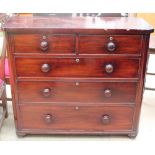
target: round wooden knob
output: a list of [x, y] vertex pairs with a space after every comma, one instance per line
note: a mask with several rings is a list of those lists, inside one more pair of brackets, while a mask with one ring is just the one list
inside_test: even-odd
[[109, 124], [110, 122], [110, 116], [106, 114], [102, 116], [101, 119], [102, 123], [105, 124]]
[[50, 114], [46, 114], [44, 117], [44, 121], [49, 124], [50, 123], [52, 122], [52, 115]]
[[44, 91], [42, 93], [44, 97], [49, 97], [51, 94], [51, 89], [50, 88], [46, 88], [42, 90]]
[[41, 41], [40, 46], [40, 48], [44, 51], [46, 51], [48, 48], [48, 42], [46, 41]]
[[45, 73], [50, 71], [51, 68], [49, 64], [43, 64], [41, 67], [41, 71]]
[[111, 41], [107, 43], [107, 49], [110, 53], [111, 52], [115, 51], [116, 47], [115, 43]]
[[113, 65], [111, 64], [107, 64], [106, 66], [105, 64], [105, 69], [106, 73], [112, 73], [114, 69]]
[[112, 91], [109, 89], [105, 89], [104, 92], [104, 96], [108, 98], [112, 96]]

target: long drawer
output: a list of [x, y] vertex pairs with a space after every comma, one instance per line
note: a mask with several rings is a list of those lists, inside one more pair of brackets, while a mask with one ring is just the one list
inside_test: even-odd
[[48, 104], [44, 105], [38, 105], [38, 106], [29, 104], [31, 105], [20, 105], [19, 108], [20, 112], [20, 116], [18, 118], [20, 123], [20, 127], [23, 129], [49, 130], [51, 133], [55, 131], [75, 131], [79, 132], [85, 131], [89, 132], [90, 131], [98, 131], [102, 132], [107, 131], [128, 130], [132, 130], [133, 116], [134, 111], [133, 107], [129, 106], [130, 107], [124, 106], [119, 107], [113, 106], [115, 107], [95, 106], [52, 106]]
[[111, 35], [113, 36], [107, 35], [80, 35], [79, 40], [79, 53], [82, 54], [140, 54], [141, 50], [142, 43], [142, 39], [140, 35]]
[[78, 82], [78, 79], [77, 82], [73, 82], [51, 81], [40, 81], [36, 81], [18, 82], [17, 87], [18, 85], [18, 91], [19, 101], [20, 103], [31, 102], [31, 103], [36, 102], [34, 103], [41, 102], [45, 103], [48, 102], [66, 102], [70, 105], [73, 101], [74, 102], [85, 104], [108, 103], [123, 103], [121, 104], [128, 103], [135, 103], [135, 99], [136, 93], [137, 83], [135, 82], [82, 82]]
[[102, 78], [106, 77], [111, 78], [135, 78], [139, 76], [139, 65], [140, 59], [138, 58], [121, 58], [117, 57], [113, 58], [109, 57], [103, 58], [76, 58], [78, 59], [72, 58], [30, 58], [16, 57], [15, 61], [16, 69], [16, 73], [17, 77], [97, 77]]
[[13, 35], [14, 45], [14, 52], [17, 53], [42, 53], [59, 54], [71, 54], [75, 53], [75, 35], [71, 35], [67, 34], [59, 35], [53, 34], [53, 35], [35, 34], [15, 34], [17, 35]]

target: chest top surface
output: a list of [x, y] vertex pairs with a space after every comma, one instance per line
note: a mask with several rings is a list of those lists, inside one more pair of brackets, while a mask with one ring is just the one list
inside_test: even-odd
[[5, 31], [10, 32], [14, 32], [18, 33], [27, 31], [28, 32], [34, 32], [54, 30], [54, 32], [61, 31], [65, 33], [81, 33], [85, 32], [92, 33], [104, 33], [102, 34], [109, 33], [125, 33], [130, 34], [135, 33], [142, 34], [149, 33], [153, 32], [153, 27], [151, 26], [141, 18], [127, 17], [45, 17], [25, 16], [15, 16], [10, 19], [3, 27]]

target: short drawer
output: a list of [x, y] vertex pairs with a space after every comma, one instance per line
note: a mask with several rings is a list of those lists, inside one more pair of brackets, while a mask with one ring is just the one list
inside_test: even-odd
[[25, 82], [18, 82], [18, 90], [19, 102], [25, 103], [28, 102], [34, 103], [41, 102], [47, 103], [48, 102], [60, 102], [67, 103], [71, 105], [73, 102], [85, 104], [108, 103], [122, 103], [122, 104], [126, 103], [130, 103], [134, 104], [135, 102], [136, 91], [137, 83], [135, 82], [82, 82], [66, 82], [56, 81], [46, 82], [40, 81], [36, 82], [32, 81], [29, 81]]
[[48, 104], [44, 105], [39, 105], [39, 103], [36, 107], [36, 105], [20, 105], [19, 108], [20, 113], [19, 120], [22, 129], [49, 130], [52, 134], [52, 131], [61, 131], [59, 132], [66, 131], [75, 131], [79, 132], [88, 131], [86, 132], [93, 131], [102, 131], [100, 132], [109, 131], [128, 130], [132, 130], [133, 116], [134, 111], [133, 107], [118, 106], [116, 107], [94, 106], [52, 106]]
[[75, 53], [75, 48], [74, 50], [75, 44], [75, 36], [73, 35], [54, 35], [50, 35], [32, 34], [18, 34], [13, 36], [14, 40], [14, 52], [19, 53], [38, 53], [63, 54]]
[[98, 77], [102, 78], [106, 77], [111, 78], [127, 78], [138, 77], [139, 69], [139, 59], [137, 58], [94, 58], [96, 59], [90, 58], [80, 58], [78, 59], [70, 58], [27, 58], [18, 57], [15, 61], [16, 67], [16, 73], [18, 77]]
[[141, 41], [142, 40], [140, 35], [116, 35], [112, 36], [102, 35], [80, 35], [79, 40], [79, 53], [82, 54], [140, 54], [142, 44]]

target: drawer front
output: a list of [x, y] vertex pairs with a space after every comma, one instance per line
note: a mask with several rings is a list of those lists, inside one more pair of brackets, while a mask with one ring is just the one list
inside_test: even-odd
[[40, 81], [36, 82], [30, 81], [28, 82], [18, 82], [18, 91], [19, 101], [23, 103], [28, 102], [36, 102], [34, 103], [41, 102], [66, 102], [71, 104], [73, 102], [93, 104], [100, 103], [134, 103], [135, 101], [136, 89], [137, 83], [133, 82], [122, 82], [124, 83], [116, 82], [42, 82]]
[[114, 107], [92, 106], [52, 106], [48, 104], [46, 105], [34, 105], [21, 105], [19, 106], [20, 110], [20, 115], [19, 120], [22, 127], [22, 128], [27, 129], [35, 129], [39, 130], [40, 129], [54, 131], [58, 130], [61, 131], [66, 130], [71, 131], [107, 131], [126, 130], [130, 130], [132, 129], [132, 125], [133, 113], [134, 111], [132, 107]]
[[98, 77], [102, 78], [106, 77], [111, 78], [125, 78], [138, 77], [139, 63], [139, 59], [137, 58], [128, 59], [122, 58], [121, 59], [117, 58], [94, 58], [96, 59], [90, 58], [81, 58], [77, 59], [71, 58], [52, 58], [54, 59], [46, 58], [21, 58], [17, 57], [15, 62], [16, 64], [16, 73], [18, 77]]
[[80, 38], [79, 46], [79, 50], [80, 54], [140, 54], [141, 46], [141, 36], [135, 35], [119, 35], [114, 36], [98, 35], [81, 35]]
[[[13, 52], [20, 53], [40, 53], [61, 54], [74, 53], [75, 51], [74, 46], [75, 48], [75, 36], [73, 35], [51, 35], [47, 36], [36, 34], [17, 34], [19, 35], [14, 35], [14, 45], [15, 51]], [[45, 36], [45, 40], [44, 38]]]

